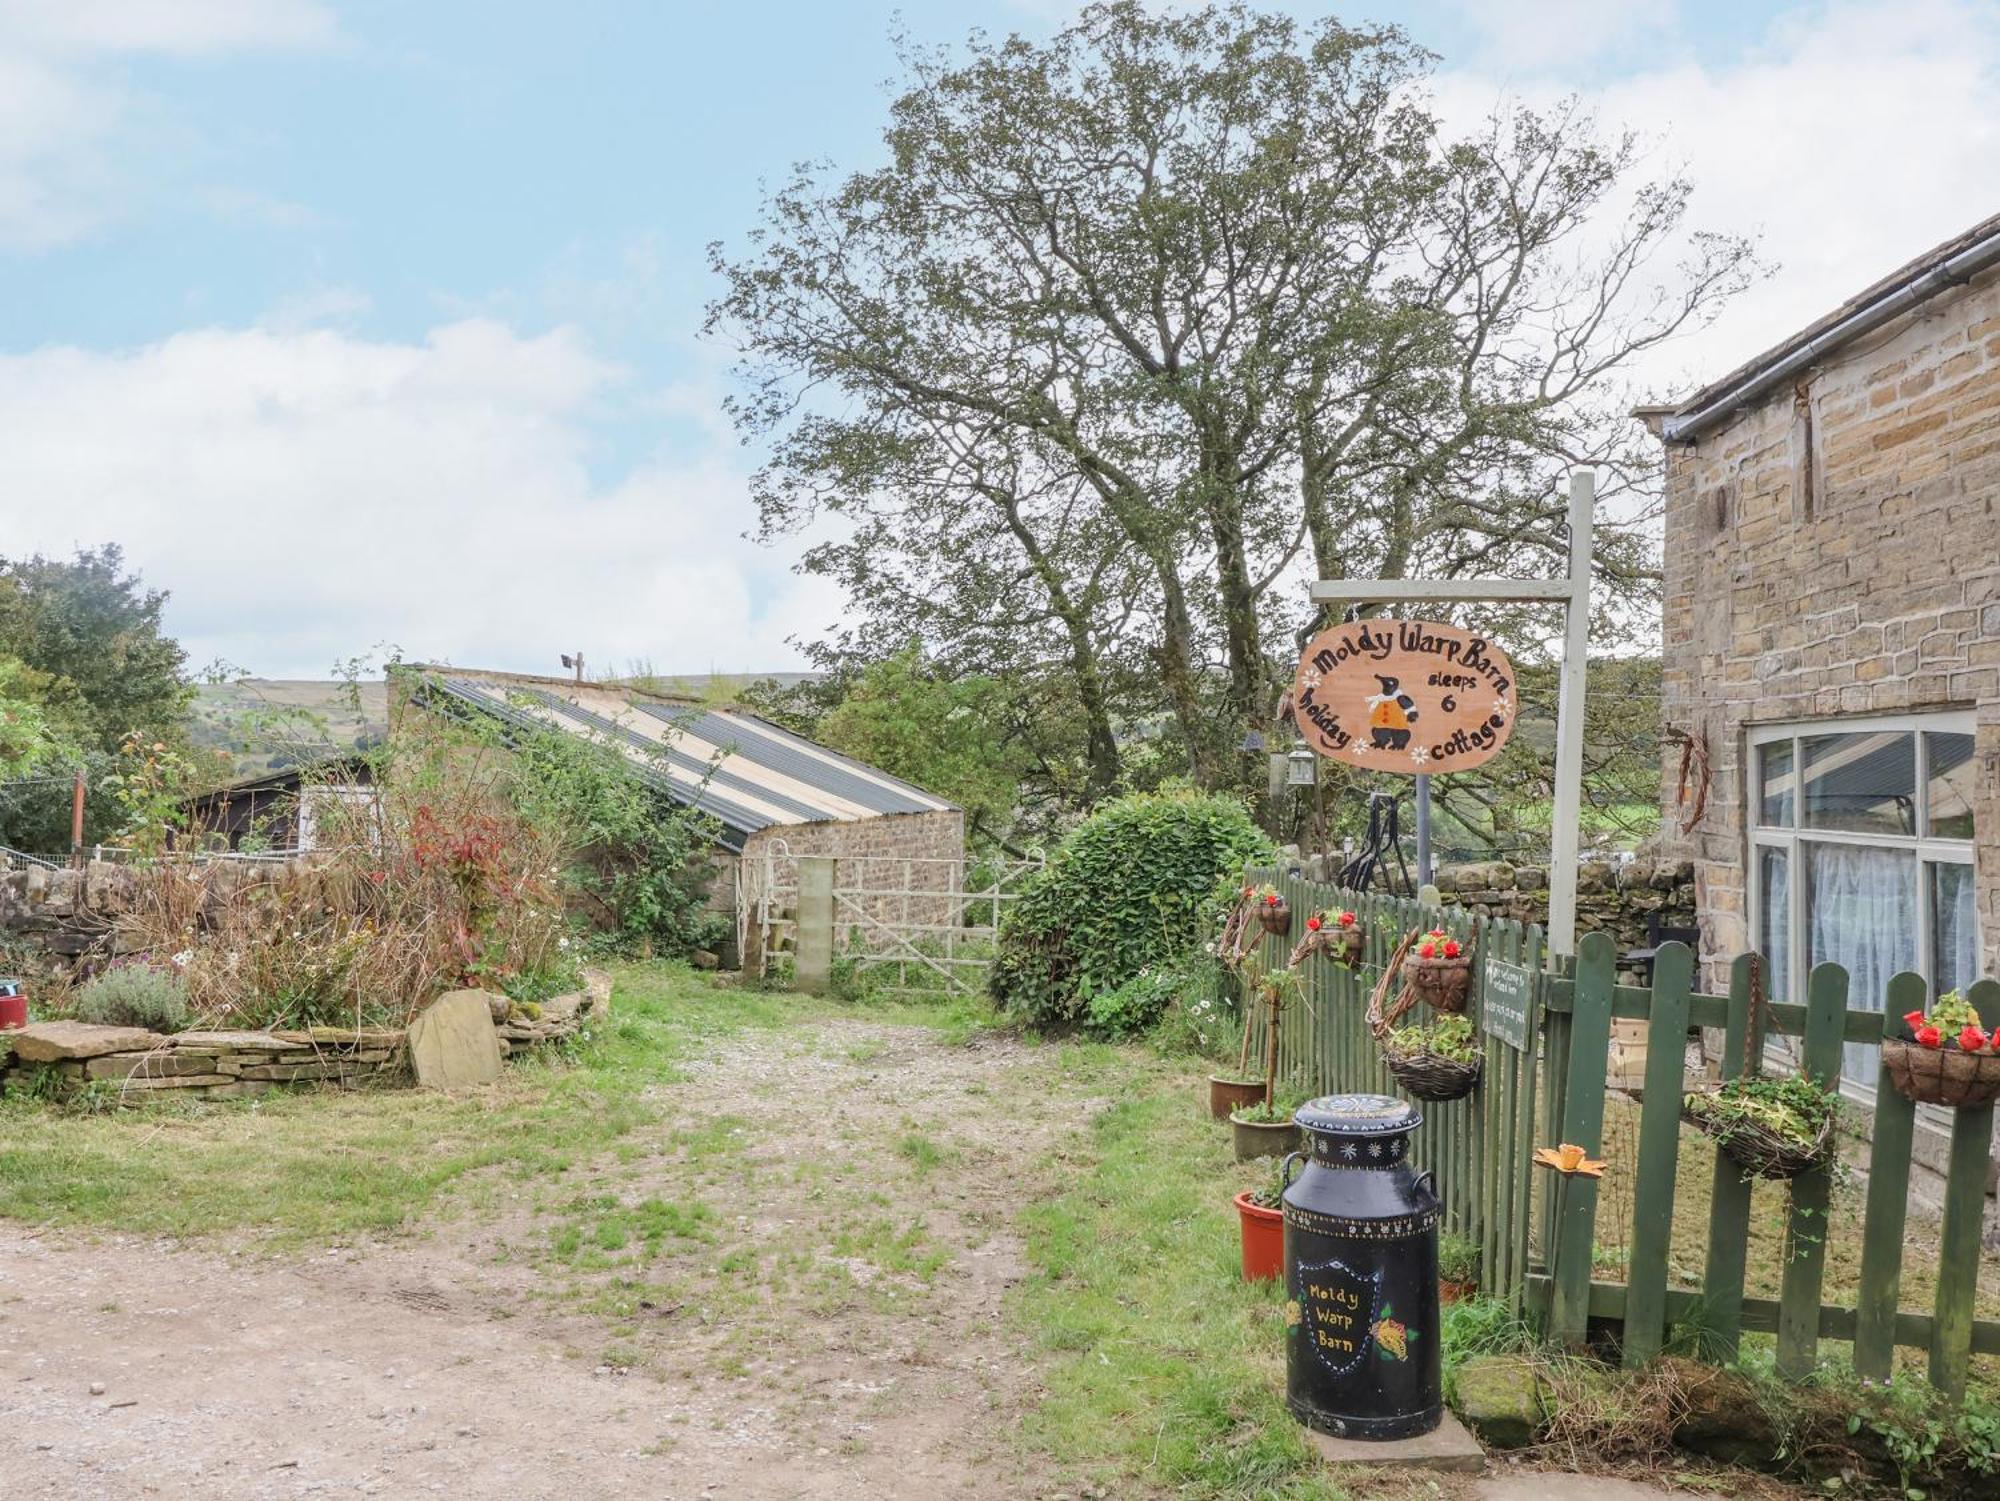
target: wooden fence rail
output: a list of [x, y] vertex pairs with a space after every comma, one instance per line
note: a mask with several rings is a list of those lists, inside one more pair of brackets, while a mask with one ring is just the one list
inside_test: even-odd
[[[1777, 1299], [1746, 1296], [1752, 1185], [1717, 1146], [1681, 1125], [1688, 1029], [1720, 1029], [1724, 1079], [1763, 1057], [1766, 1035], [1799, 1038], [1801, 1071], [1829, 1088], [1838, 1085], [1843, 1042], [1880, 1046], [1928, 996], [1920, 976], [1896, 976], [1880, 1010], [1849, 1005], [1847, 974], [1831, 964], [1812, 971], [1805, 1005], [1755, 1001], [1757, 958], [1736, 960], [1727, 997], [1696, 993], [1694, 954], [1678, 943], [1660, 948], [1649, 989], [1617, 985], [1615, 947], [1604, 934], [1586, 935], [1573, 966], [1547, 958], [1539, 929], [1378, 894], [1362, 894], [1253, 869], [1250, 882], [1271, 881], [1292, 903], [1292, 931], [1262, 939], [1262, 963], [1280, 969], [1313, 911], [1352, 908], [1366, 931], [1362, 961], [1353, 971], [1319, 957], [1306, 961], [1302, 1001], [1284, 1010], [1279, 1035], [1280, 1096], [1352, 1091], [1396, 1092], [1364, 1017], [1369, 993], [1403, 933], [1441, 925], [1474, 945], [1473, 1018], [1484, 1057], [1481, 1085], [1464, 1101], [1419, 1104], [1426, 1120], [1412, 1141], [1413, 1164], [1437, 1173], [1445, 1227], [1480, 1246], [1483, 1289], [1539, 1319], [1551, 1337], [1578, 1344], [1594, 1329], [1614, 1334], [1627, 1365], [1644, 1363], [1681, 1335], [1713, 1357], [1732, 1358], [1745, 1332], [1774, 1335], [1779, 1371], [1800, 1380], [1815, 1368], [1821, 1340], [1850, 1341], [1856, 1373], [1876, 1380], [1890, 1375], [1897, 1346], [1927, 1350], [1931, 1382], [1948, 1393], [1964, 1392], [1971, 1356], [2000, 1354], [2000, 1322], [1975, 1318], [1982, 1220], [1995, 1117], [1991, 1107], [1955, 1110], [1945, 1183], [1936, 1295], [1928, 1312], [1902, 1309], [1900, 1294], [1915, 1108], [1883, 1074], [1877, 1090], [1855, 1307], [1827, 1303], [1824, 1293], [1832, 1172], [1821, 1168], [1787, 1184], [1786, 1252]], [[1567, 1141], [1602, 1152], [1613, 1019], [1645, 1020], [1649, 1046], [1635, 1152], [1628, 1262], [1622, 1283], [1594, 1277], [1600, 1204], [1596, 1179], [1535, 1173], [1533, 1147]], [[1706, 1251], [1699, 1286], [1675, 1285], [1670, 1253], [1681, 1162], [1689, 1151], [1713, 1156]], [[1985, 1025], [2000, 1025], [2000, 984], [1984, 980], [1967, 993]], [[1251, 1008], [1251, 1048], [1262, 1050], [1267, 1018]], [[1527, 1013], [1517, 1033], [1495, 1009]]]
[[[1304, 1002], [1286, 1007], [1280, 1023], [1280, 1098], [1344, 1091], [1396, 1092], [1365, 1019], [1369, 994], [1404, 933], [1440, 925], [1473, 944], [1475, 974], [1471, 1015], [1477, 1028], [1483, 1020], [1488, 964], [1498, 960], [1538, 974], [1545, 960], [1541, 930], [1378, 893], [1355, 893], [1267, 870], [1251, 870], [1246, 878], [1255, 885], [1269, 881], [1285, 894], [1292, 907], [1291, 931], [1263, 939], [1259, 956], [1269, 969], [1283, 968], [1311, 913], [1324, 909], [1354, 909], [1365, 934], [1363, 956], [1354, 970], [1319, 957], [1305, 961]], [[1425, 1121], [1411, 1142], [1414, 1166], [1434, 1171], [1443, 1199], [1443, 1227], [1475, 1242], [1481, 1251], [1482, 1285], [1521, 1308], [1535, 1247], [1532, 1148], [1545, 1123], [1537, 1113], [1542, 1034], [1537, 985], [1529, 987], [1523, 1049], [1481, 1030], [1483, 1083], [1469, 1098], [1449, 1103], [1418, 1102]], [[1263, 1049], [1266, 1016], [1252, 1007], [1247, 1021], [1254, 1055]]]

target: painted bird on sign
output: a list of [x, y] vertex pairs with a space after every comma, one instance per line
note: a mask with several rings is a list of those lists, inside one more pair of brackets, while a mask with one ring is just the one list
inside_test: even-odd
[[1411, 738], [1410, 726], [1419, 716], [1412, 699], [1400, 691], [1400, 682], [1396, 678], [1377, 675], [1376, 680], [1383, 690], [1380, 694], [1368, 696], [1365, 701], [1368, 709], [1372, 743], [1379, 748], [1398, 750], [1406, 748]]

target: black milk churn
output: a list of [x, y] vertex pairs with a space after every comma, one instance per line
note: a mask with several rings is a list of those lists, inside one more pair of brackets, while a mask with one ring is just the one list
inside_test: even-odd
[[1306, 1166], [1283, 1192], [1288, 1382], [1288, 1405], [1295, 1416], [1314, 1430], [1346, 1438], [1389, 1440], [1426, 1434], [1441, 1421], [1437, 1226], [1440, 1206], [1430, 1173], [1414, 1174], [1409, 1165], [1410, 1136], [1423, 1117], [1403, 1100], [1368, 1093], [1315, 1098], [1294, 1114], [1306, 1140], [1303, 1150], [1286, 1159], [1286, 1175], [1300, 1159]]

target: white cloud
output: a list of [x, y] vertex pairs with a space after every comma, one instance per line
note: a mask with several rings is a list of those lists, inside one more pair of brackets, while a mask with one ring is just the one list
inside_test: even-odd
[[1461, 19], [1479, 40], [1482, 64], [1505, 69], [1537, 69], [1588, 62], [1608, 54], [1625, 54], [1642, 45], [1657, 45], [1672, 35], [1681, 20], [1677, 0], [1512, 0], [1500, 5], [1491, 0], [1458, 0]]
[[[1684, 163], [1697, 187], [1690, 216], [1696, 227], [1755, 234], [1778, 273], [1743, 296], [1712, 326], [1666, 349], [1643, 373], [1662, 395], [1685, 394], [1809, 323], [1906, 260], [2000, 209], [2000, 17], [1988, 6], [1951, 0], [1870, 0], [1794, 8], [1773, 21], [1758, 44], [1725, 63], [1703, 63], [1679, 54], [1668, 64], [1638, 69], [1609, 83], [1591, 100], [1608, 128], [1628, 126], [1650, 139], [1655, 172]], [[1503, 79], [1483, 63], [1439, 78], [1439, 100], [1459, 121], [1487, 109], [1511, 86], [1532, 102], [1546, 103], [1573, 87], [1562, 78]]]
[[174, 134], [150, 120], [152, 102], [127, 80], [123, 65], [144, 57], [209, 58], [245, 51], [296, 50], [329, 46], [338, 35], [332, 12], [314, 0], [0, 0], [0, 250], [43, 250], [75, 241], [118, 214], [133, 156], [158, 148]]
[[10, 456], [0, 522], [10, 552], [119, 540], [150, 583], [173, 591], [168, 620], [197, 663], [220, 657], [263, 674], [322, 676], [335, 660], [387, 640], [420, 657], [528, 671], [554, 670], [557, 652], [581, 647], [594, 664], [649, 658], [663, 671], [735, 671], [796, 665], [787, 636], [821, 630], [841, 614], [837, 593], [820, 581], [792, 579], [782, 558], [739, 537], [749, 516], [745, 477], [726, 447], [651, 465], [607, 482], [592, 479], [590, 423], [626, 380], [567, 330], [529, 339], [489, 319], [438, 327], [421, 344], [371, 342], [333, 331], [203, 330], [118, 354], [54, 348], [0, 359], [0, 449]]

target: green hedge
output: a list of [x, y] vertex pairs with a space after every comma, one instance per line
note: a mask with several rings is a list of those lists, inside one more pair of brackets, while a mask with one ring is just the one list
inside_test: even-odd
[[994, 997], [1005, 1009], [1044, 1026], [1077, 1025], [1096, 996], [1124, 984], [1148, 966], [1174, 963], [1212, 936], [1228, 891], [1246, 864], [1271, 858], [1272, 848], [1239, 802], [1182, 790], [1127, 796], [1102, 807], [1073, 831], [1003, 916], [990, 984]]

